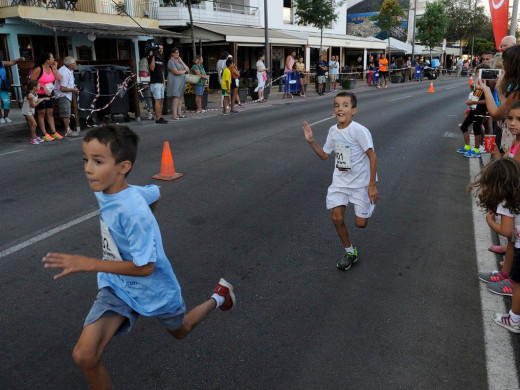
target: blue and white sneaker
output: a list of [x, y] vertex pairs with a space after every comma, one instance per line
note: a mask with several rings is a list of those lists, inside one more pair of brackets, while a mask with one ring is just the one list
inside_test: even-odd
[[481, 156], [480, 151], [476, 153], [474, 149], [470, 149], [470, 150], [465, 153], [464, 152], [464, 157], [471, 158], [480, 158]]
[[466, 149], [464, 146], [462, 147], [461, 148], [456, 150], [457, 153], [463, 154], [469, 151], [471, 149]]

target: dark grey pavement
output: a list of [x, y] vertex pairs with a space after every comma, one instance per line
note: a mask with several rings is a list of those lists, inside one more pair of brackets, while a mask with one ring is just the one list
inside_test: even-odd
[[[146, 121], [132, 125], [142, 138], [138, 159], [128, 181], [134, 184], [149, 184], [159, 169], [163, 141], [170, 141], [176, 169], [186, 176], [173, 182], [160, 182], [162, 199], [156, 213], [162, 232], [165, 249], [181, 284], [188, 308], [207, 298], [220, 276], [235, 285], [238, 303], [233, 312], [216, 312], [184, 341], [172, 340], [155, 320], [141, 318], [129, 336], [114, 338], [104, 357], [117, 389], [487, 389], [485, 344], [479, 296], [470, 196], [465, 190], [470, 179], [467, 160], [453, 152], [459, 145], [457, 124], [462, 119], [468, 80], [456, 78], [436, 81], [434, 94], [427, 93], [429, 82], [411, 83], [384, 90], [359, 90], [356, 120], [372, 130], [378, 161], [380, 200], [366, 230], [354, 229], [352, 209], [347, 210], [348, 227], [361, 259], [349, 272], [336, 271], [335, 264], [342, 250], [325, 206], [325, 195], [332, 176], [333, 161], [320, 161], [302, 137], [302, 121], [312, 123], [316, 139], [322, 145], [332, 123], [332, 94], [301, 100], [271, 102], [253, 105], [236, 116], [209, 115], [163, 126]], [[16, 137], [9, 137], [0, 143], [0, 213], [3, 227], [0, 237], [1, 293], [0, 336], [4, 353], [0, 356], [0, 389], [82, 389], [87, 387], [70, 354], [96, 293], [95, 275], [77, 274], [54, 282], [51, 271], [42, 269], [41, 258], [48, 250], [99, 256], [100, 242], [97, 217], [77, 221], [97, 209], [82, 172], [81, 139], [61, 141], [35, 147]], [[31, 244], [29, 240], [43, 234], [45, 238]], [[510, 339], [518, 352], [518, 338]], [[20, 249], [6, 255], [17, 244]]]

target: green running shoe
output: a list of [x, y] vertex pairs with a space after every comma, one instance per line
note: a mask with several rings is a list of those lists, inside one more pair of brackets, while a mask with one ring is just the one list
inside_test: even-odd
[[350, 268], [353, 263], [357, 262], [358, 259], [357, 254], [357, 248], [354, 248], [354, 253], [345, 253], [342, 257], [337, 264], [337, 269], [342, 271], [346, 271]]

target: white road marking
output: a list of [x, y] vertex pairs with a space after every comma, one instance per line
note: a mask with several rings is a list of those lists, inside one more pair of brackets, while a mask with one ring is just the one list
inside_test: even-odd
[[[503, 298], [488, 291], [485, 283], [479, 281], [483, 323], [487, 368], [488, 388], [491, 390], [518, 389], [519, 385], [514, 352], [512, 346], [511, 333], [495, 324], [492, 316], [496, 312], [504, 313], [508, 312]], [[472, 209], [475, 239], [476, 258], [479, 272], [491, 271], [495, 269], [496, 257], [487, 248], [492, 242], [491, 232], [485, 221], [484, 211], [476, 205], [476, 199], [472, 196]], [[471, 181], [480, 171], [480, 159], [469, 159]], [[482, 157], [485, 163], [489, 162], [490, 156], [487, 154]]]
[[309, 124], [309, 126], [313, 126], [320, 123], [333, 119], [335, 119], [335, 116], [331, 116], [331, 117], [326, 118], [313, 123]]
[[412, 95], [406, 95], [408, 96], [397, 97], [399, 98], [390, 99], [387, 101], [395, 101], [407, 98], [412, 97]]
[[3, 156], [4, 156], [20, 152], [24, 151], [26, 149], [19, 149], [21, 150], [16, 150], [8, 152], [2, 153], [0, 153], [0, 157]]
[[67, 223], [61, 225], [57, 227], [46, 232], [31, 238], [19, 244], [13, 246], [1, 252], [0, 253], [0, 259], [18, 251], [28, 247], [33, 244], [43, 240], [71, 227], [81, 223], [99, 214], [98, 210], [95, 211], [77, 218]]

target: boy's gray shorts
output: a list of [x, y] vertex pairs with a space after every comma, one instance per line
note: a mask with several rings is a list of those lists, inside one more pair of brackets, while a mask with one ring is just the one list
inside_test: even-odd
[[[93, 305], [85, 320], [84, 326], [91, 324], [101, 318], [108, 317], [116, 315], [120, 315], [126, 318], [116, 333], [116, 335], [122, 335], [128, 333], [136, 321], [140, 314], [135, 311], [127, 304], [117, 296], [112, 288], [108, 287], [100, 289]], [[155, 316], [168, 330], [173, 330], [178, 329], [183, 323], [186, 310], [184, 301], [182, 307], [175, 313], [168, 313]]]

